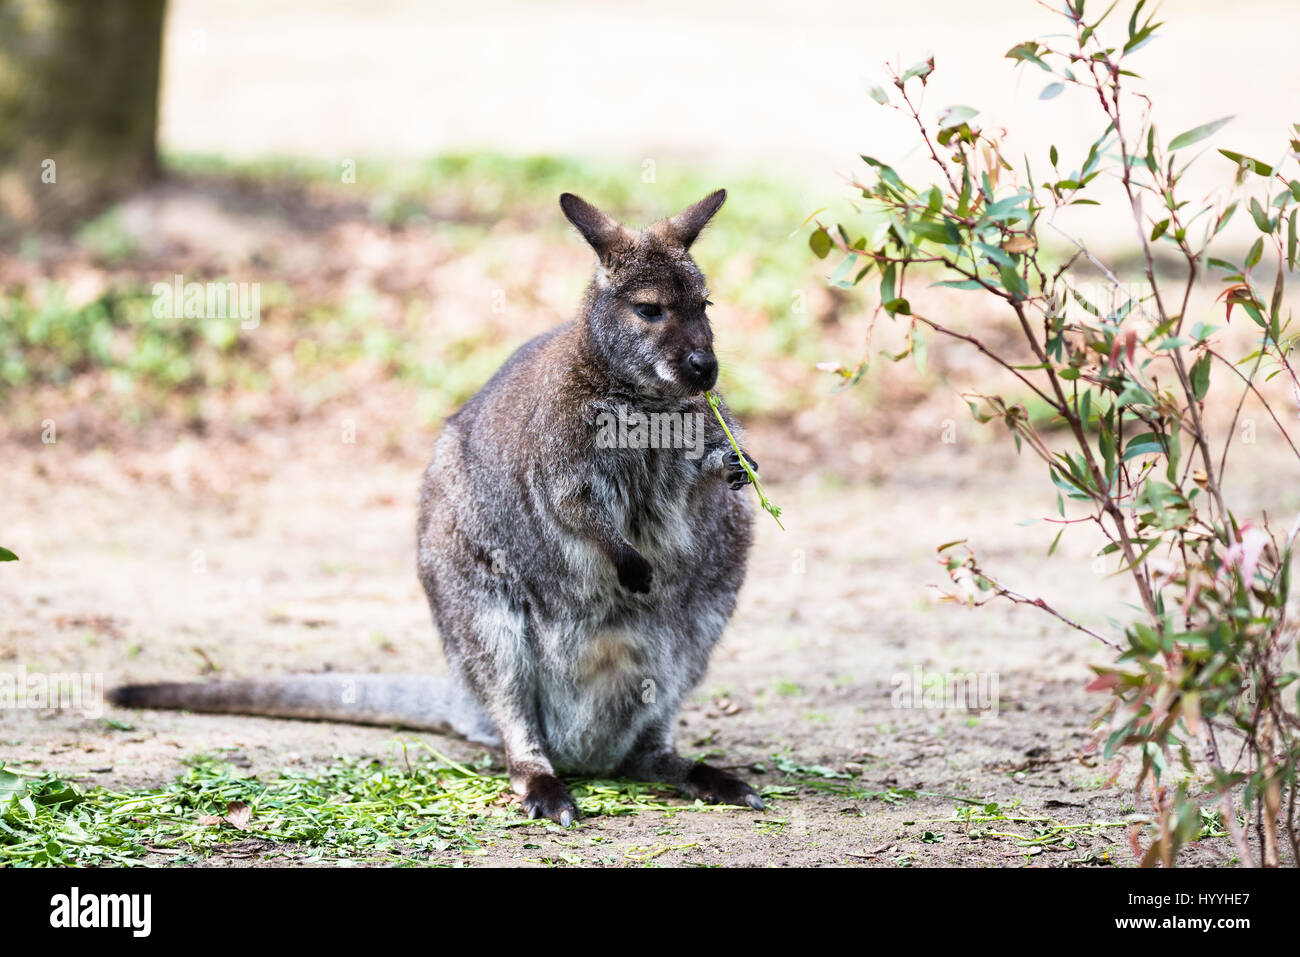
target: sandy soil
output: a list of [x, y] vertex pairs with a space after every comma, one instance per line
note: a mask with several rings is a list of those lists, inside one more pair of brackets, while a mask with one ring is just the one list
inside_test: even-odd
[[[1086, 573], [1089, 542], [1068, 539], [1052, 563], [1041, 561], [1052, 531], [1014, 522], [1048, 510], [1035, 467], [1000, 446], [976, 449], [961, 441], [909, 457], [877, 481], [848, 484], [823, 474], [787, 475], [770, 490], [787, 511], [787, 533], [763, 516], [739, 610], [698, 694], [683, 715], [678, 739], [686, 752], [719, 751], [728, 765], [765, 764], [767, 774], [746, 772], [758, 785], [782, 783], [769, 757], [788, 750], [795, 762], [847, 771], [872, 790], [913, 789], [926, 793], [895, 804], [802, 791], [758, 816], [743, 810], [588, 819], [575, 837], [545, 825], [529, 826], [486, 850], [485, 863], [509, 863], [574, 854], [589, 861], [637, 847], [667, 847], [657, 865], [1062, 865], [1104, 855], [1114, 864], [1131, 864], [1126, 827], [1078, 837], [1078, 848], [1025, 851], [1006, 839], [972, 840], [947, 819], [959, 797], [1022, 804], [1023, 811], [1073, 823], [1119, 820], [1134, 809], [1129, 774], [1104, 787], [1113, 770], [1090, 756], [1088, 662], [1101, 660], [1095, 643], [1033, 610], [992, 605], [975, 611], [935, 603], [925, 585], [941, 581], [932, 546], [964, 535], [979, 543], [986, 563], [1027, 592], [1043, 591], [1067, 615], [1097, 626], [1111, 613], [1105, 576]], [[168, 457], [9, 445], [0, 484], [14, 539], [38, 543], [0, 575], [0, 668], [102, 674], [109, 685], [122, 681], [327, 669], [398, 671], [441, 670], [442, 661], [413, 568], [414, 492], [422, 461], [338, 441], [330, 426], [306, 426], [245, 445], [183, 445]], [[60, 769], [101, 785], [153, 785], [180, 773], [183, 755], [237, 748], [254, 773], [287, 766], [319, 767], [336, 755], [392, 757], [393, 730], [265, 719], [155, 713], [113, 713], [131, 732], [70, 713], [19, 711], [3, 715], [3, 758], [18, 766]], [[996, 675], [997, 713], [893, 707], [894, 678], [917, 670]], [[759, 430], [749, 443], [759, 461], [779, 456], [781, 435]], [[414, 735], [454, 758], [473, 757], [478, 749], [438, 735]], [[1186, 858], [1206, 865], [1226, 860], [1227, 842], [1206, 841]], [[586, 839], [596, 835], [612, 844], [588, 850]], [[715, 703], [723, 695], [740, 707], [735, 714]]]

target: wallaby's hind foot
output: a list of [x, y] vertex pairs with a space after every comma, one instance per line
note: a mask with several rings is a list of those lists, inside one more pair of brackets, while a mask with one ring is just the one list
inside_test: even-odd
[[678, 754], [670, 743], [670, 735], [665, 726], [661, 725], [647, 730], [633, 754], [619, 769], [621, 773], [638, 780], [661, 782], [679, 787], [689, 797], [711, 803], [735, 805], [763, 812], [765, 806], [757, 792], [741, 778], [702, 762], [692, 761]]
[[567, 828], [578, 818], [579, 812], [570, 794], [560, 780], [552, 775], [539, 775], [532, 779], [522, 798], [522, 806], [529, 819], [546, 818]]
[[699, 761], [693, 766], [681, 786], [689, 796], [710, 803], [746, 806], [756, 811], [763, 811], [765, 806], [761, 798], [753, 788], [739, 777]]
[[567, 828], [580, 816], [573, 799], [561, 781], [554, 775], [549, 766], [522, 762], [508, 766], [512, 787], [521, 798], [522, 809], [529, 819], [545, 818]]

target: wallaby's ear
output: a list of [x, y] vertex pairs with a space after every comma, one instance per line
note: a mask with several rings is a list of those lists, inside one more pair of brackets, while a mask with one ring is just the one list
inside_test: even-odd
[[684, 248], [689, 248], [709, 221], [717, 212], [725, 202], [727, 194], [725, 189], [719, 189], [696, 203], [688, 207], [665, 223], [666, 235]]
[[606, 262], [613, 251], [627, 243], [631, 237], [626, 229], [610, 217], [583, 199], [571, 193], [563, 193], [560, 197], [560, 205], [566, 217], [579, 231], [595, 251], [602, 263]]

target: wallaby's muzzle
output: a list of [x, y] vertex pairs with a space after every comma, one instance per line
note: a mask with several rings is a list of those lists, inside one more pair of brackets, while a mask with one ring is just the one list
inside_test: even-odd
[[712, 351], [707, 349], [699, 349], [688, 354], [681, 366], [682, 381], [696, 393], [707, 391], [715, 386], [718, 375], [718, 362]]

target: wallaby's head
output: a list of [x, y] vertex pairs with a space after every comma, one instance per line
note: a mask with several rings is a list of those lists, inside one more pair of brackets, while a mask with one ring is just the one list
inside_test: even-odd
[[690, 256], [688, 249], [725, 200], [726, 190], [718, 190], [676, 215], [640, 231], [622, 225], [576, 195], [565, 193], [559, 198], [563, 212], [594, 250], [598, 260], [583, 320], [588, 326], [588, 340], [609, 373], [646, 394], [656, 396], [694, 396], [715, 386], [719, 366], [712, 347], [713, 336], [705, 309], [709, 304], [705, 278]]

